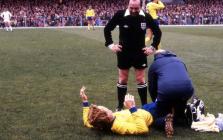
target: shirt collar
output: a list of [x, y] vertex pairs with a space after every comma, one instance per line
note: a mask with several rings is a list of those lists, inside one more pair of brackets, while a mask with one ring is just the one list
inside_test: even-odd
[[[124, 17], [125, 15], [125, 17], [130, 15], [130, 13], [129, 9], [126, 9], [125, 13]], [[141, 10], [140, 9], [139, 15], [144, 16], [145, 16], [144, 12]]]

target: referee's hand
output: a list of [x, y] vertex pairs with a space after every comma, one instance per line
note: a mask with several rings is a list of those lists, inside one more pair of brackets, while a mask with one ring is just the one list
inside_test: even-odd
[[112, 52], [117, 53], [117, 52], [121, 52], [122, 50], [122, 46], [118, 44], [112, 44], [108, 46], [110, 50], [111, 48]]

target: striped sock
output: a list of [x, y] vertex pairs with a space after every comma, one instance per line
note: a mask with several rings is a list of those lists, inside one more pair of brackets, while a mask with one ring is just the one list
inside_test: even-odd
[[139, 94], [142, 106], [146, 104], [147, 104], [147, 83], [143, 83], [145, 84], [138, 84], [137, 88], [138, 90], [138, 94]]
[[123, 104], [125, 96], [127, 92], [127, 84], [121, 84], [117, 83], [117, 88], [118, 102], [118, 108], [121, 109], [123, 108]]

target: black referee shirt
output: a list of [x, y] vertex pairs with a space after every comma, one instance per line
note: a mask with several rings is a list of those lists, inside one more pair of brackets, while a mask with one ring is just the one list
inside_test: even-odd
[[111, 32], [113, 30], [114, 30], [117, 25], [119, 26], [119, 33], [120, 31], [119, 38], [119, 44], [123, 46], [122, 51], [141, 51], [145, 46], [145, 39], [146, 29], [149, 28], [151, 29], [154, 35], [152, 46], [157, 49], [160, 42], [162, 33], [160, 29], [149, 14], [145, 13], [141, 10], [138, 16], [131, 16], [129, 11], [128, 9], [126, 10], [122, 10], [118, 11], [108, 23], [104, 29], [105, 42], [105, 46], [107, 46], [113, 43]]

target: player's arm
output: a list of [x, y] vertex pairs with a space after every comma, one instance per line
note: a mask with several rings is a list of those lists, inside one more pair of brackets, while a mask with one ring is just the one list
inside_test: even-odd
[[88, 16], [88, 11], [87, 9], [85, 14], [86, 20]]
[[90, 125], [90, 123], [88, 121], [89, 107], [88, 98], [86, 94], [85, 93], [85, 89], [87, 89], [83, 86], [80, 90], [80, 96], [82, 100], [83, 106], [83, 120], [84, 126], [89, 127], [87, 128], [91, 128], [94, 126]]
[[[92, 128], [94, 126], [90, 125], [89, 121], [88, 122], [89, 106], [88, 106], [88, 103], [85, 102], [85, 103], [83, 103], [84, 106], [83, 106], [83, 123], [84, 123], [84, 126], [88, 127], [88, 128]], [[84, 104], [86, 104], [84, 105]], [[86, 106], [85, 105], [86, 105]]]
[[158, 25], [156, 24], [151, 16], [152, 15], [146, 14], [147, 28], [150, 28], [152, 30], [154, 37], [153, 36], [153, 41], [151, 45], [153, 47], [157, 50], [158, 49], [158, 45], [160, 44], [162, 33]]
[[93, 9], [93, 13], [92, 16], [95, 17], [95, 11]]
[[152, 5], [151, 5], [154, 9], [159, 10], [166, 8], [164, 7], [166, 6], [162, 3], [164, 2], [158, 1], [158, 3], [152, 3]]
[[94, 22], [95, 18], [95, 13], [93, 9], [92, 11], [92, 19]]
[[121, 15], [120, 16], [120, 12], [117, 12], [107, 24], [104, 29], [105, 44], [106, 48], [107, 47], [112, 44], [113, 44], [112, 36], [111, 31], [113, 31], [115, 28], [119, 23], [119, 19]]
[[146, 13], [150, 13], [149, 12], [150, 3], [147, 3], [146, 8]]
[[146, 36], [145, 41], [146, 47], [150, 42], [150, 41], [152, 38], [153, 33], [152, 32], [150, 28], [148, 28], [146, 32]]
[[8, 14], [10, 20], [12, 18], [12, 14], [10, 12]]

